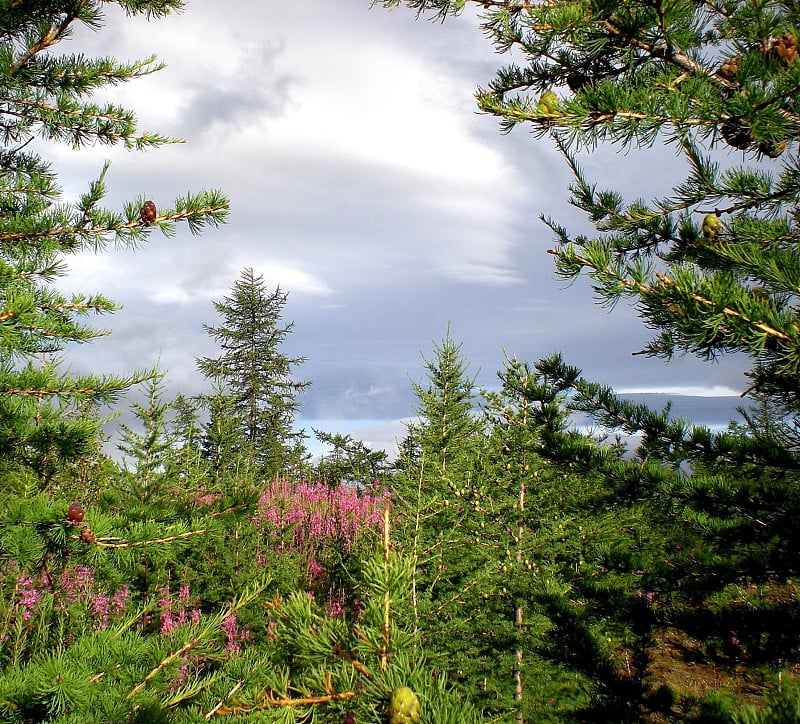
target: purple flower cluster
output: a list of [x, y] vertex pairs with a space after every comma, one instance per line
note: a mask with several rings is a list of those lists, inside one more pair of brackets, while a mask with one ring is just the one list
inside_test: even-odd
[[375, 529], [379, 526], [387, 494], [376, 489], [361, 491], [353, 486], [341, 485], [333, 489], [324, 483], [298, 482], [277, 480], [262, 491], [254, 520], [256, 527], [264, 533], [277, 532], [290, 534], [290, 539], [283, 544], [288, 551], [307, 550], [310, 545], [328, 545], [339, 542], [346, 549], [350, 547], [364, 529]]
[[251, 637], [251, 632], [247, 629], [239, 629], [235, 613], [225, 617], [222, 621], [221, 628], [226, 641], [225, 646], [225, 650], [229, 652], [236, 653], [241, 651], [241, 644], [248, 641]]
[[221, 493], [212, 492], [208, 491], [204, 486], [200, 486], [197, 490], [193, 502], [196, 507], [207, 507], [212, 505], [222, 498]]
[[28, 576], [24, 576], [19, 579], [17, 587], [19, 599], [19, 604], [22, 608], [22, 619], [26, 621], [31, 619], [42, 597], [42, 592], [36, 585], [32, 577]]
[[51, 578], [48, 574], [42, 573], [35, 577], [22, 575], [17, 582], [18, 604], [22, 610], [22, 620], [27, 621], [32, 618], [45, 592], [54, 592], [61, 604], [68, 606], [81, 605], [89, 612], [94, 629], [103, 629], [108, 626], [109, 620], [119, 618], [127, 610], [130, 594], [128, 586], [124, 585], [110, 592], [104, 591], [96, 581], [93, 570], [83, 565], [65, 568], [57, 579]]
[[326, 612], [329, 617], [333, 618], [343, 616], [346, 612], [346, 596], [345, 591], [341, 589], [335, 590], [331, 589], [328, 594], [326, 605]]
[[189, 623], [198, 623], [201, 615], [200, 609], [191, 606], [189, 585], [181, 584], [178, 589], [177, 596], [173, 596], [168, 585], [159, 589], [160, 597], [158, 602], [159, 612], [159, 633], [166, 635], [170, 633], [180, 626]]
[[106, 628], [110, 619], [117, 619], [128, 609], [130, 595], [130, 588], [125, 584], [116, 589], [109, 595], [100, 591], [95, 581], [93, 569], [79, 564], [73, 568], [67, 568], [62, 571], [59, 582], [64, 602], [69, 604], [81, 601], [87, 604], [96, 622], [96, 627], [100, 629]]
[[[328, 615], [334, 617], [344, 616], [349, 610], [358, 615], [354, 602], [349, 601], [346, 582], [338, 580], [334, 563], [340, 553], [350, 553], [362, 534], [379, 530], [389, 493], [381, 490], [377, 480], [374, 486], [366, 489], [348, 485], [330, 486], [322, 482], [276, 480], [262, 490], [252, 522], [263, 536], [267, 548], [273, 556], [281, 553], [298, 554], [304, 562], [309, 595], [323, 601]], [[266, 560], [266, 556], [259, 552], [256, 560]]]

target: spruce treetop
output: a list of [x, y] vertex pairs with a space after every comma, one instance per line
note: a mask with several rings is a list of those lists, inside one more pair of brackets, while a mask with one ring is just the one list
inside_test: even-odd
[[270, 292], [262, 275], [256, 275], [252, 268], [246, 268], [234, 283], [230, 295], [213, 304], [221, 319], [218, 326], [204, 325], [210, 337], [221, 346], [221, 354], [214, 358], [206, 357], [197, 359], [198, 368], [205, 377], [217, 383], [218, 389], [216, 404], [222, 403], [229, 421], [229, 431], [250, 453], [251, 463], [257, 463], [260, 470], [274, 474], [285, 466], [288, 453], [287, 443], [297, 436], [291, 427], [298, 406], [297, 397], [311, 382], [294, 380], [292, 370], [306, 358], [289, 356], [280, 348], [295, 324], [283, 322], [282, 315], [289, 295], [278, 287]]

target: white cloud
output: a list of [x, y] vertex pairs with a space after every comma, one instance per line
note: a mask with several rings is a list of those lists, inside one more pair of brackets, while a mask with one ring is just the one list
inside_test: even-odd
[[695, 397], [740, 397], [742, 390], [738, 390], [727, 386], [717, 385], [704, 386], [694, 385], [661, 385], [655, 384], [651, 386], [645, 386], [629, 387], [621, 386], [615, 391], [619, 394], [642, 394], [653, 393], [667, 395]]

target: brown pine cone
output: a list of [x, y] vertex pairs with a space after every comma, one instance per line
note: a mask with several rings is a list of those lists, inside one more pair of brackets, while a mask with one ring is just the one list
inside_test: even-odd
[[157, 219], [157, 210], [153, 201], [149, 200], [142, 205], [140, 212], [140, 216], [142, 221], [147, 224], [151, 224]]

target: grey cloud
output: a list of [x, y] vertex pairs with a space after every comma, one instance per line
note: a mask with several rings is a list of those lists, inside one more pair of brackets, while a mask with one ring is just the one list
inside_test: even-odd
[[181, 113], [182, 125], [179, 132], [189, 140], [198, 140], [202, 134], [223, 134], [240, 129], [244, 126], [262, 123], [265, 118], [279, 118], [291, 102], [300, 80], [296, 75], [278, 69], [283, 46], [268, 40], [260, 47], [252, 44], [237, 67], [223, 78], [206, 78], [194, 80], [189, 86], [190, 98]]

